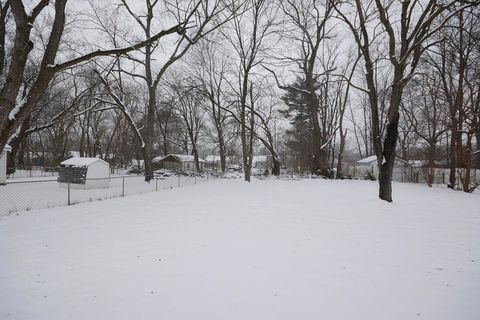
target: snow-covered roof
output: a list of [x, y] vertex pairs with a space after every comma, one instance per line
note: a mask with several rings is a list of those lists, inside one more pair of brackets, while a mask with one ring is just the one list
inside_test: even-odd
[[258, 162], [267, 162], [268, 160], [268, 155], [257, 155], [252, 157], [252, 161], [253, 163]]
[[[163, 160], [169, 157], [173, 157], [177, 159], [180, 162], [195, 162], [194, 157], [193, 155], [172, 154], [171, 154], [168, 155], [164, 157], [159, 156], [152, 159], [153, 162], [158, 162]], [[199, 158], [199, 162], [205, 162], [203, 159]]]
[[108, 163], [103, 160], [99, 158], [79, 157], [74, 157], [61, 162], [61, 165], [76, 166], [88, 166], [94, 163], [95, 162], [99, 161], [103, 162], [108, 165]]
[[12, 149], [13, 148], [9, 145], [7, 143], [4, 147], [4, 151], [11, 151]]
[[360, 159], [362, 160], [357, 161], [357, 163], [366, 164], [376, 161], [377, 161], [377, 159], [376, 155], [371, 156], [366, 158]]

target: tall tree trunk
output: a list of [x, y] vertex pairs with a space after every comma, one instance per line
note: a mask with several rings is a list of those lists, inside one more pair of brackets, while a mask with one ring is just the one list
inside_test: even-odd
[[163, 138], [163, 152], [164, 156], [167, 156], [168, 154], [168, 145], [166, 137], [166, 135], [164, 135]]
[[[449, 176], [449, 181], [448, 188], [455, 190], [456, 179], [457, 155], [457, 150], [456, 146], [457, 140], [457, 135], [458, 135], [455, 129], [451, 131], [450, 144], [450, 151]], [[457, 127], [452, 125], [452, 129], [453, 128]]]
[[24, 121], [17, 136], [16, 136], [10, 141], [9, 145], [10, 145], [12, 149], [7, 160], [7, 167], [9, 172], [15, 172], [17, 156], [17, 152], [19, 151], [21, 146], [24, 142], [27, 136], [26, 131], [30, 126], [30, 118], [31, 120], [30, 114]]
[[321, 130], [320, 125], [318, 119], [318, 109], [319, 103], [318, 98], [315, 91], [315, 86], [313, 77], [313, 73], [306, 71], [306, 87], [308, 92], [308, 105], [310, 117], [312, 128], [312, 147], [313, 149], [311, 163], [311, 173], [316, 174], [321, 174], [328, 166], [325, 157], [321, 142], [322, 141], [321, 134]]
[[475, 134], [476, 138], [476, 152], [477, 150], [476, 157], [476, 168], [479, 169], [480, 169], [480, 128], [478, 128]]
[[342, 165], [344, 152], [346, 141], [347, 130], [346, 129], [343, 133], [342, 130], [342, 125], [340, 125], [340, 142], [338, 158], [337, 163], [337, 167], [336, 178], [339, 179], [343, 178], [343, 170]]
[[154, 120], [156, 104], [156, 95], [153, 88], [151, 89], [149, 95], [149, 100], [147, 108], [147, 116], [145, 129], [144, 136], [144, 140], [145, 146], [144, 144], [143, 152], [145, 168], [145, 181], [149, 182], [149, 181], [153, 179], [152, 151], [153, 144], [154, 124]]
[[401, 101], [401, 97], [403, 92], [403, 84], [402, 80], [404, 71], [401, 67], [396, 69], [391, 94], [388, 116], [388, 120], [385, 139], [383, 145], [383, 157], [379, 166], [379, 198], [391, 203], [393, 201], [392, 194], [392, 189], [393, 171], [395, 163], [396, 153], [396, 145], [398, 138], [399, 115], [399, 109]]
[[225, 172], [226, 168], [226, 159], [225, 144], [223, 134], [223, 130], [220, 130], [219, 133], [218, 137], [219, 141], [219, 149], [220, 163], [221, 171], [224, 172]]
[[471, 168], [472, 148], [472, 144], [473, 132], [468, 132], [467, 135], [466, 148], [465, 161], [464, 165], [465, 169], [464, 172], [465, 174], [463, 182], [463, 191], [466, 192], [470, 192], [470, 180]]
[[437, 141], [429, 141], [429, 145], [427, 171], [427, 178], [426, 176], [427, 184], [430, 188], [431, 187], [433, 186], [435, 175], [435, 167], [436, 149], [436, 145]]
[[272, 157], [272, 175], [277, 176], [281, 175], [280, 174], [280, 162], [278, 158], [279, 157]]
[[198, 151], [196, 147], [196, 145], [195, 145], [192, 147], [192, 151], [194, 158], [196, 172], [199, 172], [200, 170], [199, 160]]
[[392, 195], [392, 188], [393, 172], [395, 161], [395, 155], [396, 143], [398, 136], [399, 112], [397, 111], [387, 125], [386, 137], [384, 142], [383, 151], [384, 160], [380, 166], [379, 175], [379, 195], [380, 199], [390, 202], [393, 202]]

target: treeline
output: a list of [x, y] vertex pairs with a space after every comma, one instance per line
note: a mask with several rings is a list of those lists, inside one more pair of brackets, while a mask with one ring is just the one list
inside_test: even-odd
[[148, 0], [142, 2], [122, 0], [46, 1], [10, 1], [0, 0], [0, 151], [8, 143], [12, 148], [8, 167], [30, 165], [34, 157], [46, 165], [56, 165], [76, 150], [80, 156], [100, 156], [116, 166], [126, 166], [134, 160], [144, 159], [146, 182], [153, 178], [152, 158], [171, 153], [192, 154], [197, 161], [202, 154], [218, 154], [221, 160], [221, 170], [225, 170], [227, 157], [236, 155], [242, 165], [246, 181], [250, 181], [254, 153], [270, 154], [272, 161], [272, 174], [279, 175], [281, 167], [338, 179], [342, 177], [345, 158], [376, 156], [379, 169], [379, 197], [392, 202], [391, 183], [395, 159], [422, 160], [429, 171], [427, 182], [432, 186], [435, 167], [450, 167], [450, 187], [454, 187], [459, 174], [465, 191], [472, 191], [476, 186], [469, 178], [471, 168], [480, 167], [480, 40], [478, 1], [362, 1], [314, 0], [174, 1]]

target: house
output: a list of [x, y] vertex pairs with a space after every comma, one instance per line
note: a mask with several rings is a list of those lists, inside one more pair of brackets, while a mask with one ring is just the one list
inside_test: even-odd
[[103, 160], [99, 158], [74, 157], [60, 163], [58, 181], [60, 183], [60, 187], [67, 187], [70, 183], [70, 188], [83, 189], [92, 189], [109, 188], [110, 178], [110, 171], [109, 164]]
[[[205, 167], [207, 168], [216, 169], [220, 169], [221, 167], [221, 160], [219, 155], [208, 155], [205, 159]], [[234, 164], [234, 157], [230, 156], [226, 156], [225, 159], [225, 163], [226, 167], [230, 166], [230, 165]]]
[[0, 185], [4, 185], [6, 184], [7, 168], [7, 156], [8, 152], [10, 152], [12, 148], [8, 145], [5, 145], [5, 146], [1, 154], [0, 155]]
[[[404, 160], [397, 157], [394, 162], [393, 175], [393, 179], [397, 181], [414, 181], [418, 180], [419, 173], [425, 162], [421, 160]], [[378, 168], [377, 159], [376, 155], [374, 155], [357, 161], [354, 167], [354, 171], [353, 175], [357, 177], [365, 177], [369, 176], [378, 177], [379, 172]]]
[[272, 166], [272, 156], [270, 155], [258, 155], [252, 157], [252, 168], [254, 168], [260, 170], [271, 170]]
[[[170, 154], [164, 157], [157, 157], [151, 160], [157, 168], [162, 169], [177, 170], [186, 171], [196, 171], [194, 156], [192, 155]], [[199, 169], [203, 171], [205, 161], [199, 158]]]

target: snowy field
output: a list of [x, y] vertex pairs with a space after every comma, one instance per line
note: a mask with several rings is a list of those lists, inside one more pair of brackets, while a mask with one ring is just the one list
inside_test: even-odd
[[66, 207], [21, 212], [0, 218], [0, 319], [155, 319], [178, 320], [182, 319], [275, 320], [362, 319], [369, 320], [444, 319], [479, 320], [480, 313], [480, 194], [467, 194], [440, 189], [429, 189], [422, 185], [394, 184], [394, 204], [378, 201], [375, 182], [307, 180], [301, 181], [255, 181], [249, 185], [239, 180], [218, 180], [195, 186]]

